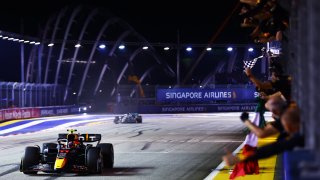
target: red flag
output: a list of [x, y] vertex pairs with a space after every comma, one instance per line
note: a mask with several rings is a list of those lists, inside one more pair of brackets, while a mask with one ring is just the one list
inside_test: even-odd
[[[259, 167], [258, 160], [254, 160], [250, 161], [242, 162], [236, 164], [229, 178], [231, 179], [235, 179], [236, 177], [243, 176], [250, 174], [259, 174]], [[242, 155], [245, 157], [249, 156], [255, 153], [255, 152], [257, 148], [258, 137], [254, 134], [251, 131], [246, 137], [245, 141], [245, 145], [242, 150]], [[254, 124], [258, 126], [259, 126], [260, 120], [261, 119], [260, 114], [259, 112], [256, 112], [255, 117], [252, 122]]]
[[[234, 168], [232, 173], [229, 178], [232, 179], [234, 179], [240, 176], [244, 176], [250, 174], [259, 174], [259, 167], [258, 160], [254, 160], [250, 161], [242, 162], [236, 164]], [[242, 154], [245, 156], [249, 156], [255, 152], [257, 148], [258, 147], [253, 147], [249, 145], [245, 145], [243, 149]]]

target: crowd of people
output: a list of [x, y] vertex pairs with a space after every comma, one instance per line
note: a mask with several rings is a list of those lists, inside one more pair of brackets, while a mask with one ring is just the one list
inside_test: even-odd
[[241, 27], [254, 29], [250, 35], [255, 42], [265, 43], [273, 40], [280, 41], [286, 38], [283, 33], [289, 26], [289, 13], [283, 8], [278, 4], [277, 0], [240, 0], [243, 4], [240, 15], [243, 19], [243, 24], [242, 22]]
[[[254, 83], [260, 93], [260, 97], [258, 99], [258, 105], [256, 109], [256, 116], [250, 121], [248, 112], [243, 112], [240, 117], [241, 121], [245, 124], [249, 131], [245, 141], [245, 146], [243, 149], [244, 158], [241, 159], [233, 154], [229, 153], [222, 158], [228, 166], [236, 165], [233, 173], [231, 179], [239, 175], [238, 173], [241, 172], [241, 175], [259, 173], [258, 169], [257, 160], [270, 157], [277, 154], [294, 149], [296, 147], [304, 147], [304, 138], [300, 131], [300, 125], [301, 123], [299, 110], [298, 106], [290, 96], [291, 85], [289, 77], [279, 73], [279, 67], [272, 67], [271, 70], [272, 74], [272, 78], [270, 81], [262, 82], [255, 78], [249, 69], [245, 69], [246, 74], [250, 80]], [[276, 142], [257, 148], [257, 139], [268, 137], [278, 135]], [[267, 123], [264, 121], [264, 114], [265, 110], [271, 111], [274, 121]], [[239, 168], [245, 171], [238, 171]], [[252, 165], [253, 162], [256, 165]]]
[[[268, 57], [270, 76], [270, 80], [263, 82], [254, 76], [250, 68], [245, 68], [244, 71], [249, 81], [253, 83], [260, 95], [257, 99], [258, 104], [256, 109], [254, 118], [250, 120], [248, 112], [243, 112], [240, 117], [241, 122], [243, 122], [247, 129], [247, 135], [241, 157], [228, 153], [222, 158], [228, 166], [235, 166], [229, 179], [248, 174], [255, 174], [259, 173], [259, 169], [258, 160], [272, 156], [283, 152], [292, 150], [297, 147], [304, 147], [304, 137], [300, 130], [301, 123], [299, 107], [291, 96], [291, 80], [290, 76], [286, 75], [280, 62], [282, 58], [276, 58]], [[240, 0], [243, 4], [240, 15], [243, 19], [242, 27], [253, 27], [253, 31], [250, 36], [257, 42], [283, 41], [283, 33], [288, 26], [289, 19], [288, 12], [281, 7], [276, 0]], [[257, 147], [258, 138], [272, 137], [277, 135], [277, 141], [261, 147]], [[266, 123], [264, 116], [266, 109], [272, 113], [273, 121]]]

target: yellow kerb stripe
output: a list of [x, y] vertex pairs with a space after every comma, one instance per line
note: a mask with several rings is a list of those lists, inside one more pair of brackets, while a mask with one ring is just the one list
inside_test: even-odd
[[[236, 180], [272, 180], [274, 179], [277, 156], [273, 156], [267, 159], [259, 160], [260, 173], [256, 175], [248, 175], [241, 177], [236, 178]], [[215, 180], [228, 180], [233, 168], [234, 167], [229, 167], [225, 166], [224, 168], [220, 170], [220, 171], [214, 179]], [[271, 137], [269, 138], [259, 139], [258, 142], [258, 146], [263, 146], [265, 145], [273, 142], [276, 141], [276, 137]], [[242, 154], [242, 151], [240, 151], [239, 154]]]
[[10, 120], [12, 121], [8, 121], [6, 122], [0, 123], [0, 127], [6, 126], [12, 124], [22, 121], [24, 120]]

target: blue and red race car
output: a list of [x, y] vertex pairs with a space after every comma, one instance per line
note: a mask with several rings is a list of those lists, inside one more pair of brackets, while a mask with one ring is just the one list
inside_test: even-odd
[[[101, 139], [101, 134], [75, 134], [76, 130], [70, 129], [68, 134], [59, 134], [58, 137], [57, 143], [43, 143], [42, 149], [38, 146], [29, 146], [25, 148], [25, 153], [21, 160], [20, 171], [26, 174], [36, 174], [40, 171], [48, 173], [77, 173], [81, 174], [86, 173], [102, 173], [103, 168], [113, 168], [114, 160], [114, 156], [113, 145], [109, 143], [100, 143]], [[90, 143], [94, 142], [98, 142], [96, 146]]]

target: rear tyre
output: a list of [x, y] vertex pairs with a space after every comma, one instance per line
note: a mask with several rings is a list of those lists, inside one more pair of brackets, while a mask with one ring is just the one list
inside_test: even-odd
[[37, 171], [32, 170], [32, 166], [37, 165], [39, 164], [40, 158], [40, 148], [38, 147], [30, 146], [25, 148], [25, 154], [21, 161], [21, 171], [25, 174], [37, 174]]
[[120, 120], [119, 116], [116, 116], [114, 120], [114, 123], [117, 124], [118, 124]]
[[100, 148], [94, 147], [92, 147], [87, 151], [86, 164], [88, 168], [89, 173], [101, 173], [102, 171], [102, 158], [103, 158], [100, 151]]
[[142, 123], [142, 116], [138, 116], [136, 120], [138, 124], [139, 123]]
[[101, 152], [103, 156], [103, 162], [104, 168], [113, 168], [114, 164], [114, 152], [113, 145], [110, 143], [101, 143], [96, 146], [101, 148]]

